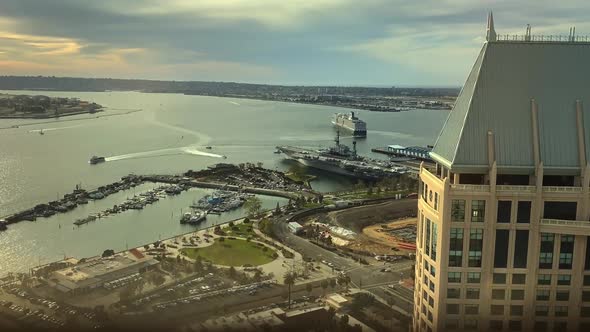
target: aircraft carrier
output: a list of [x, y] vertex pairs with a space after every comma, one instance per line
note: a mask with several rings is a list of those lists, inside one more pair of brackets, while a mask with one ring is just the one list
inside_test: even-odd
[[339, 132], [335, 140], [336, 145], [326, 149], [318, 149], [316, 150], [290, 146], [277, 146], [277, 151], [284, 153], [287, 158], [298, 162], [306, 166], [346, 176], [369, 180], [377, 180], [386, 177], [407, 172], [406, 168], [387, 161], [375, 160], [368, 159], [357, 155], [356, 150], [356, 142], [353, 142], [353, 148], [352, 150], [347, 146], [339, 142]]

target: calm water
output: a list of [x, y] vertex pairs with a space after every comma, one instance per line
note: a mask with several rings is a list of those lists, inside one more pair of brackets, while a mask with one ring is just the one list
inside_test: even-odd
[[[111, 109], [99, 115], [118, 114], [123, 115], [97, 118], [87, 115], [62, 118], [69, 121], [34, 124], [42, 121], [20, 120], [0, 120], [0, 127], [21, 126], [0, 131], [0, 217], [56, 198], [71, 190], [77, 183], [88, 189], [112, 182], [129, 173], [177, 173], [192, 169], [196, 170], [220, 162], [263, 162], [266, 167], [286, 170], [290, 165], [273, 152], [276, 145], [293, 145], [314, 147], [331, 145], [335, 132], [330, 123], [333, 113], [350, 111], [337, 108], [263, 101], [171, 94], [148, 94], [132, 92], [83, 93], [63, 92], [43, 92], [52, 96], [76, 97], [101, 104]], [[165, 199], [141, 211], [130, 211], [78, 228], [71, 228], [74, 220], [113, 205], [134, 194], [134, 189], [51, 218], [12, 225], [9, 230], [0, 234], [0, 273], [13, 270], [23, 271], [37, 264], [54, 260], [66, 255], [80, 257], [98, 254], [108, 248], [119, 250], [189, 231], [191, 227], [178, 224], [178, 214], [195, 200], [207, 193], [203, 190], [192, 190], [178, 197]], [[357, 141], [359, 154], [371, 155], [370, 148], [389, 144], [416, 145], [433, 144], [448, 113], [444, 111], [415, 111], [400, 113], [357, 112], [369, 128], [368, 138]], [[313, 183], [315, 189], [329, 191], [350, 186], [350, 181], [340, 177], [326, 176]], [[209, 216], [206, 226], [242, 216], [244, 211], [239, 210], [219, 217]], [[90, 166], [87, 161], [93, 155], [107, 156], [107, 162]], [[271, 208], [283, 199], [263, 197], [264, 205]], [[31, 91], [4, 91], [13, 94], [39, 94]], [[150, 185], [135, 189], [135, 194], [148, 189]], [[129, 114], [122, 114], [134, 108], [142, 111]], [[351, 143], [352, 138], [344, 137], [343, 143]], [[39, 135], [41, 128], [45, 134]]]

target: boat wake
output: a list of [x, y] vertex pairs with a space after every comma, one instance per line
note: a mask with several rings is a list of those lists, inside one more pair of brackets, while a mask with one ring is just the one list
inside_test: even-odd
[[108, 157], [104, 158], [106, 162], [118, 161], [122, 160], [144, 158], [157, 157], [175, 155], [180, 155], [184, 154], [202, 156], [216, 158], [223, 158], [224, 156], [216, 154], [201, 151], [197, 149], [193, 146], [186, 146], [188, 147], [172, 148], [162, 149], [140, 152], [121, 155]]
[[147, 120], [149, 123], [181, 133], [195, 137], [197, 140], [193, 145], [199, 144], [200, 145], [207, 145], [211, 141], [211, 137], [205, 134], [189, 129], [181, 127], [160, 121], [155, 118], [155, 112], [153, 112], [151, 116]]
[[234, 105], [240, 106], [242, 105], [237, 102], [233, 101], [230, 101], [228, 102]]
[[188, 154], [203, 156], [218, 158], [223, 158], [224, 156], [222, 155], [205, 152], [195, 149], [197, 148], [192, 147], [188, 146], [190, 147], [185, 147], [180, 149], [185, 153]]
[[38, 133], [42, 131], [43, 132], [54, 131], [68, 129], [80, 127], [82, 125], [77, 125], [73, 126], [60, 127], [50, 128], [46, 128], [30, 130], [27, 132], [32, 133]]

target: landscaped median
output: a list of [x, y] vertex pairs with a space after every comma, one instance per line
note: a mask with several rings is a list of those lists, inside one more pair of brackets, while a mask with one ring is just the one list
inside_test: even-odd
[[256, 266], [268, 263], [279, 257], [276, 251], [262, 244], [245, 240], [225, 237], [216, 239], [213, 244], [202, 248], [186, 248], [180, 249], [181, 253], [194, 260], [198, 256], [205, 260], [210, 261], [214, 264], [228, 266], [239, 266], [248, 265]]

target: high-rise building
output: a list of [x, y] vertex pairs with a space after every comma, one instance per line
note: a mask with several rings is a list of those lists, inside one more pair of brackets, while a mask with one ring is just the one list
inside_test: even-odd
[[568, 36], [532, 36], [528, 26], [524, 36], [496, 35], [491, 14], [488, 20], [487, 38], [431, 153], [435, 167], [421, 166], [418, 211], [418, 229], [413, 322], [415, 331], [490, 330], [531, 331], [590, 331], [590, 39], [576, 36], [573, 29]]

